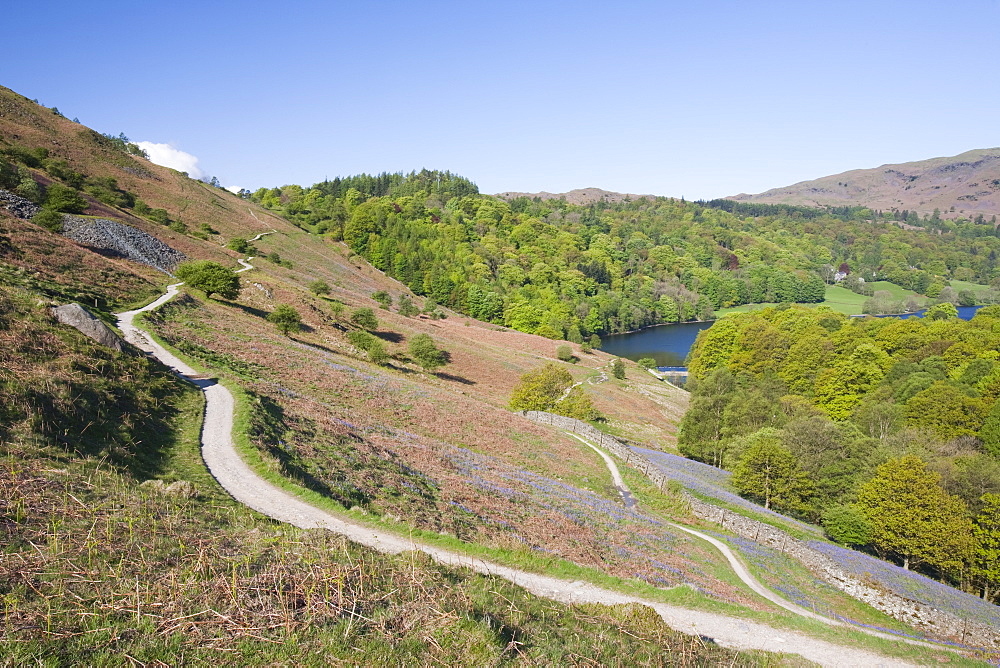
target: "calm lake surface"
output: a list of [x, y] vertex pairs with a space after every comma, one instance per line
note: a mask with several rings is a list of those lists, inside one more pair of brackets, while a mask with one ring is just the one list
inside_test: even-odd
[[636, 361], [642, 358], [654, 358], [658, 366], [685, 366], [685, 361], [698, 333], [712, 325], [714, 321], [660, 325], [625, 334], [609, 335], [602, 337], [601, 350], [610, 354]]
[[[711, 326], [714, 321], [659, 325], [626, 334], [608, 335], [602, 338], [601, 350], [610, 354], [636, 361], [642, 358], [654, 358], [658, 366], [685, 366], [687, 356], [699, 332]], [[958, 307], [958, 316], [965, 320], [971, 319], [981, 306]], [[924, 310], [911, 314], [887, 315], [878, 317], [895, 317], [899, 318], [922, 317]]]

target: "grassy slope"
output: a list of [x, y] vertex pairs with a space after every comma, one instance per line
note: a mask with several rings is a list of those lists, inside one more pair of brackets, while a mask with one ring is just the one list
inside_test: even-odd
[[[256, 445], [280, 467], [362, 491], [362, 506], [389, 515], [396, 511], [419, 531], [461, 533], [495, 548], [509, 547], [511, 538], [481, 517], [497, 509], [485, 504], [469, 516], [453, 511], [454, 505], [484, 504], [490, 495], [448, 480], [441, 455], [458, 447], [489, 457], [508, 469], [570, 482], [599, 495], [608, 491], [604, 473], [594, 473], [593, 454], [539, 426], [512, 418], [502, 407], [519, 374], [554, 358], [556, 343], [455, 316], [443, 321], [411, 319], [381, 310], [383, 337], [397, 357], [389, 371], [369, 365], [345, 342], [343, 318], [335, 315], [330, 302], [302, 291], [311, 279], [325, 278], [348, 308], [375, 305], [367, 295], [380, 288], [397, 296], [406, 290], [334, 244], [311, 236], [230, 195], [134, 158], [139, 176], [121, 169], [121, 156], [100, 153], [79, 132], [81, 128], [0, 92], [2, 137], [17, 134], [25, 144], [59, 137], [62, 154], [80, 172], [118, 177], [120, 184], [191, 227], [206, 221], [221, 233], [206, 243], [97, 204], [87, 212], [117, 218], [153, 233], [193, 257], [217, 259], [235, 265], [235, 255], [219, 245], [228, 238], [278, 229], [257, 243], [260, 252], [277, 252], [294, 263], [290, 269], [259, 260], [260, 269], [245, 275], [242, 297], [233, 304], [191, 299], [166, 312], [158, 324], [165, 339], [195, 344], [186, 351], [253, 391], [256, 409], [250, 424]], [[5, 441], [9, 460], [38, 461], [27, 468], [47, 493], [38, 496], [37, 523], [22, 523], [13, 509], [14, 529], [54, 547], [11, 598], [36, 622], [6, 627], [5, 634], [44, 629], [25, 654], [50, 652], [52, 604], [78, 583], [85, 606], [59, 611], [65, 650], [84, 653], [86, 647], [126, 651], [115, 637], [124, 635], [136, 652], [143, 646], [127, 629], [152, 631], [157, 652], [179, 647], [198, 652], [273, 645], [278, 630], [290, 656], [305, 646], [289, 642], [288, 630], [317, 639], [361, 629], [378, 643], [435, 643], [407, 635], [413, 625], [384, 626], [382, 612], [365, 623], [342, 608], [290, 620], [282, 583], [314, 578], [301, 570], [327, 553], [293, 531], [277, 528], [226, 502], [205, 476], [195, 450], [177, 434], [177, 447], [186, 451], [159, 472], [165, 477], [199, 478], [204, 486], [202, 498], [174, 509], [126, 512], [146, 496], [134, 488], [139, 477], [117, 470], [106, 471], [113, 481], [96, 491], [89, 486], [104, 467], [94, 459], [68, 457], [50, 443]], [[0, 248], [2, 279], [62, 300], [86, 285], [108, 310], [153, 295], [164, 276], [130, 263], [103, 258], [21, 221], [3, 219], [3, 232], [14, 242]], [[618, 432], [653, 447], [668, 441], [684, 405], [684, 394], [667, 392], [647, 374], [630, 368], [628, 381], [587, 386]], [[136, 595], [136, 609], [123, 604], [135, 583], [152, 583], [159, 572], [186, 579], [202, 574], [211, 581], [193, 601], [215, 620], [157, 626], [169, 599], [171, 590], [154, 586]], [[608, 537], [599, 529], [565, 525], [556, 529], [523, 512], [513, 518], [525, 536], [556, 536], [567, 559], [603, 569], [604, 558], [592, 551]], [[284, 612], [282, 624], [248, 633], [249, 623], [226, 613], [219, 577], [224, 570], [241, 578], [227, 593], [265, 581], [256, 593]], [[413, 607], [423, 613], [445, 594], [427, 583], [454, 582], [457, 576], [424, 566], [407, 581], [392, 573], [371, 591], [428, 590], [431, 595], [367, 603], [370, 609]], [[452, 364], [437, 376], [420, 373], [404, 360], [407, 337], [427, 331], [451, 353]], [[478, 614], [460, 606], [445, 614], [445, 628], [467, 640], [460, 649], [444, 647], [435, 657], [448, 661], [473, 647], [491, 651]], [[72, 508], [73, 497], [101, 511], [102, 540], [92, 531], [45, 532], [53, 515], [42, 507]], [[99, 575], [79, 583], [52, 563], [79, 567], [80, 558], [95, 559], [102, 553], [126, 554], [130, 577], [118, 582]], [[278, 336], [262, 318], [277, 303], [292, 303], [302, 312], [308, 329], [291, 340]], [[155, 559], [147, 550], [149, 518], [173, 518], [192, 533], [156, 532], [176, 548]], [[712, 576], [717, 559], [697, 546], [684, 548], [707, 567], [706, 581], [741, 600], [745, 597], [722, 576]], [[269, 580], [262, 570], [270, 554], [288, 554], [299, 542], [308, 546], [283, 566], [289, 579]], [[592, 375], [611, 358], [596, 352], [569, 369], [579, 380]], [[423, 469], [439, 476], [452, 487], [420, 488], [416, 494], [405, 491]], [[76, 492], [60, 496], [48, 473], [65, 468]], [[65, 515], [67, 526], [98, 526], [93, 515]], [[547, 651], [571, 651], [567, 639], [557, 632]], [[392, 484], [365, 491], [364, 483], [373, 473]], [[130, 542], [121, 550], [103, 548], [127, 530]], [[343, 581], [340, 561], [319, 582]], [[51, 571], [44, 595], [30, 585]], [[185, 644], [188, 635], [205, 627], [214, 640], [195, 632], [195, 645]], [[19, 469], [12, 466], [9, 485], [21, 485]], [[195, 551], [186, 548], [202, 540], [220, 542]], [[414, 435], [408, 449], [400, 446], [399, 433]], [[106, 633], [84, 625], [84, 621], [108, 625]], [[349, 565], [360, 552], [344, 546]], [[289, 434], [293, 449], [275, 448]], [[366, 553], [372, 563], [397, 563]], [[512, 607], [556, 608], [527, 602]], [[544, 622], [531, 633], [550, 634]], [[76, 552], [62, 560], [61, 545]], [[9, 114], [13, 103], [21, 104], [21, 114]], [[27, 638], [5, 635], [12, 643]]]
[[986, 285], [978, 284], [966, 281], [961, 281], [953, 279], [949, 281], [951, 287], [960, 292], [966, 290], [971, 291], [977, 295], [977, 298], [981, 299], [985, 293], [990, 292], [990, 287]]
[[[36, 304], [39, 293], [0, 284], [0, 330], [3, 354], [0, 390], [6, 412], [0, 454], [0, 587], [5, 610], [0, 627], [0, 652], [11, 665], [53, 662], [84, 665], [115, 663], [125, 656], [136, 662], [187, 663], [237, 659], [241, 663], [352, 661], [395, 664], [523, 661], [550, 664], [575, 663], [586, 657], [604, 664], [628, 655], [640, 664], [657, 664], [664, 652], [690, 661], [755, 665], [765, 660], [752, 653], [737, 654], [670, 631], [653, 612], [639, 608], [569, 607], [536, 598], [504, 581], [439, 567], [414, 554], [387, 558], [324, 532], [307, 532], [276, 524], [231, 501], [204, 469], [198, 447], [202, 395], [144, 358], [110, 354], [72, 330], [56, 326]], [[118, 407], [135, 404], [147, 418], [129, 421], [79, 392], [95, 386]], [[170, 496], [138, 484], [146, 478], [194, 483], [196, 497]], [[62, 430], [66, 420], [39, 421], [39, 405], [56, 406], [87, 427]], [[160, 387], [155, 396], [146, 393], [153, 381]]]
[[[826, 289], [825, 301], [818, 305], [827, 306], [835, 311], [849, 315], [858, 315], [862, 313], [862, 306], [868, 298], [836, 285], [828, 285]], [[894, 284], [884, 281], [871, 283], [874, 290], [884, 290], [889, 291], [894, 299], [904, 300], [911, 295], [915, 295], [923, 302], [926, 298]], [[772, 303], [752, 304], [717, 310], [719, 316], [729, 313], [750, 311], [776, 305]], [[959, 282], [952, 281], [953, 286]]]
[[[862, 314], [862, 306], [867, 297], [852, 292], [842, 287], [829, 284], [826, 288], [825, 301], [819, 304], [806, 306], [816, 306], [820, 305], [828, 307], [835, 311], [849, 315]], [[761, 304], [748, 304], [740, 306], [720, 309], [716, 312], [719, 317], [728, 313], [753, 311], [778, 304], [775, 303], [765, 303]]]
[[[825, 300], [821, 305], [829, 307], [836, 311], [849, 315], [857, 315], [862, 313], [862, 306], [867, 297], [859, 295], [839, 286], [827, 286]], [[890, 292], [893, 299], [903, 301], [912, 296], [916, 297], [920, 305], [929, 302], [928, 298], [924, 296], [887, 281], [879, 281], [868, 284], [876, 291], [884, 290]], [[957, 291], [969, 290], [976, 294], [978, 299], [982, 299], [990, 290], [989, 286], [952, 279], [948, 283]], [[721, 309], [716, 312], [720, 316], [728, 313], [754, 311], [769, 306], [775, 306], [777, 303], [765, 303], [761, 304], [751, 304]]]

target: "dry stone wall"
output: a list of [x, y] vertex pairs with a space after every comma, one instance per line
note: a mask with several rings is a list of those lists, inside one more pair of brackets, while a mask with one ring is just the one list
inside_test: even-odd
[[[683, 492], [693, 514], [698, 518], [718, 524], [737, 535], [760, 543], [787, 554], [798, 560], [818, 576], [844, 592], [899, 620], [909, 624], [932, 637], [947, 638], [968, 646], [1000, 649], [1000, 630], [989, 625], [962, 619], [952, 614], [904, 597], [879, 587], [878, 583], [865, 581], [841, 567], [828, 557], [782, 530], [767, 524], [705, 502]], [[523, 411], [522, 415], [530, 420], [580, 434], [645, 474], [661, 491], [668, 486], [670, 479], [645, 457], [632, 451], [625, 443], [579, 420], [540, 411]]]

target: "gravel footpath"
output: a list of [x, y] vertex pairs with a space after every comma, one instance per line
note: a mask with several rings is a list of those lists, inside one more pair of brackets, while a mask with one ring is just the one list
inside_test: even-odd
[[[232, 438], [234, 398], [227, 389], [213, 381], [191, 380], [205, 390], [206, 409], [202, 435], [203, 457], [211, 473], [236, 500], [265, 515], [301, 528], [325, 528], [381, 552], [394, 554], [412, 550], [424, 552], [441, 564], [469, 568], [479, 573], [501, 577], [539, 596], [569, 604], [599, 603], [608, 605], [638, 603], [652, 607], [672, 629], [697, 635], [727, 648], [793, 653], [822, 665], [904, 666], [908, 664], [855, 648], [839, 646], [792, 631], [774, 629], [756, 622], [659, 603], [620, 593], [579, 581], [569, 581], [524, 571], [427, 545], [384, 531], [357, 524], [315, 507], [262, 479], [245, 464], [237, 452]], [[133, 318], [138, 313], [155, 309], [173, 297], [181, 284], [169, 286], [167, 293], [146, 307], [118, 315], [118, 324], [126, 339], [185, 376], [194, 376], [196, 372], [133, 325]]]
[[[753, 576], [739, 558], [727, 545], [715, 538], [690, 528], [671, 522], [666, 522], [666, 524], [709, 542], [723, 554], [736, 574], [751, 590], [771, 602], [795, 614], [820, 621], [827, 624], [838, 626], [848, 626], [838, 621], [830, 619], [787, 601], [767, 588]], [[603, 459], [612, 476], [615, 486], [621, 494], [626, 506], [634, 506], [635, 502], [630, 491], [620, 474], [618, 467], [611, 457], [598, 447], [576, 434], [565, 432], [568, 436], [573, 437], [597, 452]], [[879, 634], [880, 638], [897, 639], [887, 634]]]

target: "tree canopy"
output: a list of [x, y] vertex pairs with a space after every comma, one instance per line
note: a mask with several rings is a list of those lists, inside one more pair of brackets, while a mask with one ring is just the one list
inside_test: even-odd
[[431, 337], [428, 334], [422, 333], [413, 337], [409, 343], [409, 351], [414, 360], [424, 369], [430, 371], [445, 365], [447, 361], [446, 353], [438, 348]]
[[940, 476], [929, 470], [919, 457], [910, 455], [890, 460], [878, 467], [876, 475], [859, 489], [856, 506], [871, 526], [871, 540], [879, 551], [901, 559], [904, 569], [924, 563], [946, 571], [960, 569], [973, 550], [972, 526], [967, 516], [967, 510], [961, 500], [947, 493], [939, 484]]
[[585, 420], [595, 419], [598, 415], [589, 397], [580, 385], [573, 386], [572, 376], [567, 370], [553, 363], [549, 363], [544, 366], [523, 374], [512, 392], [509, 405], [512, 410], [529, 411], [546, 411]]
[[800, 513], [805, 507], [806, 499], [812, 494], [813, 484], [799, 467], [795, 457], [783, 444], [776, 428], [766, 428], [757, 432], [751, 437], [733, 472], [732, 484], [742, 495], [761, 502], [765, 507]]
[[286, 304], [279, 304], [275, 308], [267, 317], [268, 321], [276, 325], [277, 329], [286, 336], [293, 332], [300, 330], [302, 326], [301, 317], [295, 308]]
[[227, 268], [218, 263], [207, 260], [198, 260], [181, 263], [175, 271], [177, 278], [190, 286], [203, 291], [208, 298], [214, 293], [225, 299], [235, 299], [239, 292], [239, 278], [235, 271]]
[[871, 295], [870, 282], [884, 280], [924, 295], [933, 281], [944, 290], [949, 279], [988, 281], [995, 277], [1000, 240], [992, 226], [966, 221], [918, 220], [924, 231], [916, 232], [885, 223], [898, 219], [897, 213], [846, 208], [822, 210], [655, 198], [577, 205], [558, 200], [519, 198], [508, 201], [479, 194], [474, 184], [455, 174], [425, 170], [408, 174], [357, 175], [302, 187], [260, 188], [250, 198], [309, 229], [341, 239], [355, 252], [420, 295], [478, 319], [553, 338], [584, 339], [595, 333], [630, 331], [646, 325], [711, 318], [715, 309], [760, 302], [822, 302], [839, 266], [849, 266], [848, 289]]

